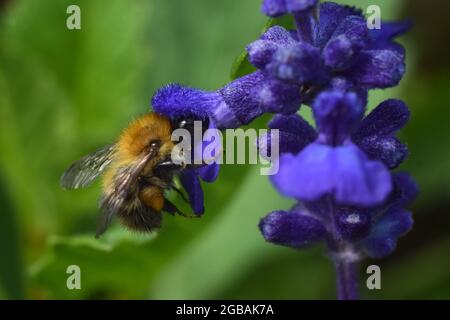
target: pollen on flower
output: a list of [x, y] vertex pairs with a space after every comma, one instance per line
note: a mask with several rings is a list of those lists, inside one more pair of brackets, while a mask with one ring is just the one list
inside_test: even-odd
[[357, 262], [361, 260], [362, 256], [352, 248], [350, 247], [346, 247], [345, 249], [337, 254], [335, 254], [335, 259], [339, 261], [342, 261], [348, 263], [352, 263]]
[[348, 222], [350, 224], [356, 224], [360, 223], [361, 219], [360, 220], [360, 215], [358, 214], [351, 214], [346, 218], [346, 222]]
[[273, 97], [273, 93], [271, 92], [269, 88], [265, 87], [260, 91], [259, 96], [262, 101], [272, 101]]

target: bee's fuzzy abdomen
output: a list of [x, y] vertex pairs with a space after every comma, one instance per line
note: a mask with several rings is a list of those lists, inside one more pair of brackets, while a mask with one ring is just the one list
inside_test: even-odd
[[132, 230], [142, 232], [150, 232], [160, 228], [162, 224], [162, 214], [140, 203], [126, 212], [121, 212], [117, 215], [123, 225]]

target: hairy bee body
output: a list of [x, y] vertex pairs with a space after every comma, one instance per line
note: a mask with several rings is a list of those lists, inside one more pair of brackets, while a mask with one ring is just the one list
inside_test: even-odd
[[169, 119], [157, 113], [148, 113], [132, 122], [122, 133], [116, 144], [101, 149], [89, 155], [74, 163], [64, 174], [61, 179], [62, 186], [67, 189], [75, 189], [89, 185], [98, 175], [104, 173], [102, 181], [102, 195], [100, 201], [102, 212], [102, 219], [97, 230], [97, 237], [105, 231], [113, 217], [117, 216], [122, 224], [133, 230], [148, 232], [156, 229], [161, 226], [163, 211], [182, 214], [163, 194], [166, 189], [174, 188], [172, 178], [184, 168], [171, 162], [171, 152], [175, 145], [170, 138], [174, 128]]

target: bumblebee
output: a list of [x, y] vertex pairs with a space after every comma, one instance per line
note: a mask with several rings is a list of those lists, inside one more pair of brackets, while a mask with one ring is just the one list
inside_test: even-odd
[[71, 165], [61, 177], [61, 186], [65, 189], [77, 189], [87, 187], [99, 176], [103, 173], [102, 186], [102, 194], [100, 199], [101, 219], [96, 234], [97, 238], [106, 231], [113, 217], [117, 216], [120, 222], [129, 229], [145, 232], [149, 232], [161, 227], [162, 217], [162, 212], [187, 216], [165, 197], [164, 191], [170, 189], [175, 190], [187, 201], [182, 191], [176, 188], [173, 183], [174, 177], [192, 165], [183, 165], [180, 161], [171, 161], [171, 154], [175, 145], [171, 138], [172, 133], [175, 128], [184, 128], [189, 129], [189, 125], [193, 120], [172, 121], [160, 114], [150, 112], [135, 120], [125, 129], [116, 143], [102, 148], [82, 158]]

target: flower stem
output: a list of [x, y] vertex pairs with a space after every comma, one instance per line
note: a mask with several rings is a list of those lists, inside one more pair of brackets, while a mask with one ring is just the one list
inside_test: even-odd
[[336, 272], [337, 296], [338, 300], [359, 300], [358, 287], [359, 280], [358, 273], [359, 273], [358, 262], [361, 258], [355, 252], [354, 248], [343, 240], [339, 235], [337, 229], [335, 217], [336, 213], [336, 206], [332, 198], [328, 198], [328, 205], [330, 224], [330, 228], [332, 236], [329, 246], [335, 266]]
[[344, 259], [340, 259], [335, 261], [336, 272], [337, 282], [337, 296], [338, 300], [359, 300], [358, 287], [358, 266], [357, 262], [349, 262]]

